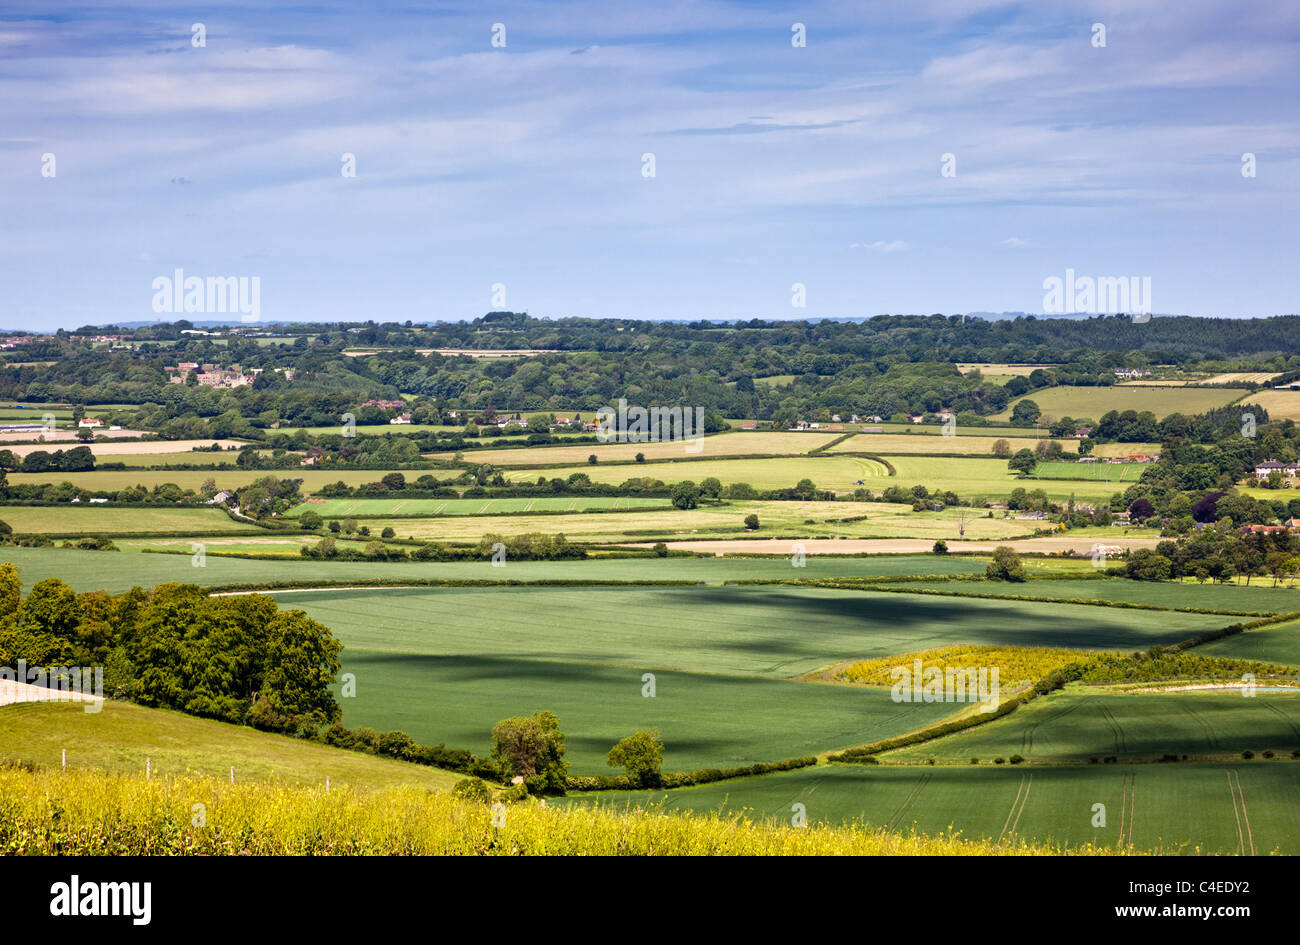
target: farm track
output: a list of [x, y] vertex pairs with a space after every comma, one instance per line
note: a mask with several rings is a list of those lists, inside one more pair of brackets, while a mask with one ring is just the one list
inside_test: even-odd
[[911, 791], [899, 807], [895, 811], [888, 822], [886, 829], [891, 832], [895, 831], [901, 826], [903, 819], [911, 809], [932, 778], [930, 772], [921, 776], [914, 785]]
[[1013, 834], [1018, 825], [1030, 792], [1033, 776], [1031, 772], [1023, 775], [1015, 798], [998, 839], [1004, 839], [1009, 832]]
[[1120, 826], [1117, 846], [1121, 848], [1132, 843], [1135, 803], [1136, 772], [1129, 772], [1124, 775], [1121, 788], [1122, 796]]
[[1225, 773], [1227, 777], [1229, 789], [1233, 803], [1240, 855], [1256, 855], [1251, 827], [1238, 771], [1233, 769]]

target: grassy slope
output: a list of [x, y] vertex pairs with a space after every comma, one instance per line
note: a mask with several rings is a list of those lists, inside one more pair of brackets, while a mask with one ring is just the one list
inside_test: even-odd
[[1271, 661], [1295, 666], [1300, 664], [1300, 621], [1289, 621], [1213, 641], [1196, 650], [1212, 656]]
[[1249, 586], [1142, 582], [1119, 579], [1091, 580], [1036, 580], [1023, 583], [981, 582], [959, 584], [925, 581], [906, 586], [964, 593], [973, 593], [1017, 597], [1080, 599], [1148, 604], [1161, 607], [1211, 610], [1245, 613], [1287, 613], [1300, 610], [1300, 592], [1284, 588], [1271, 588], [1266, 582]]
[[230, 766], [235, 766], [237, 782], [272, 781], [301, 785], [323, 785], [327, 775], [332, 785], [365, 788], [409, 786], [445, 790], [462, 778], [451, 772], [352, 752], [160, 709], [152, 709], [124, 702], [106, 701], [101, 712], [87, 713], [81, 705], [62, 703], [28, 703], [0, 707], [0, 759], [30, 761], [47, 768], [59, 768], [62, 750], [67, 749], [69, 769], [91, 768], [143, 775], [147, 756], [155, 776], [206, 776], [228, 781]]

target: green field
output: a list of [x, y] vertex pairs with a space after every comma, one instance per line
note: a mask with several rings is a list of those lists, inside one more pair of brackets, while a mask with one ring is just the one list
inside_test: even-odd
[[213, 553], [221, 546], [209, 544], [204, 567], [192, 566], [189, 543], [179, 546], [184, 554], [137, 554], [0, 546], [0, 560], [16, 564], [25, 587], [45, 578], [58, 577], [79, 591], [105, 589], [116, 594], [135, 586], [150, 587], [166, 581], [211, 586], [241, 583], [302, 582], [330, 585], [355, 581], [456, 580], [503, 582], [561, 581], [618, 582], [683, 581], [719, 584], [725, 581], [803, 579], [921, 574], [968, 574], [984, 572], [983, 560], [926, 555], [851, 557], [807, 556], [805, 568], [794, 569], [789, 558], [634, 558], [572, 561], [510, 562], [503, 568], [493, 568], [489, 562], [365, 562], [221, 558]]
[[[955, 641], [1125, 650], [1170, 642], [1223, 623], [1223, 617], [1138, 611], [1121, 614], [1084, 606], [990, 601], [786, 587], [693, 587], [689, 588], [484, 588], [333, 590], [275, 593], [283, 606], [301, 609], [333, 630], [344, 644], [344, 671], [356, 674], [357, 697], [343, 701], [345, 724], [402, 729], [420, 741], [483, 750], [491, 726], [502, 717], [547, 709], [560, 715], [576, 773], [601, 773], [603, 753], [619, 738], [640, 728], [657, 727], [664, 735], [669, 770], [732, 766], [823, 752], [922, 727], [953, 710], [948, 704], [895, 704], [886, 690], [786, 680], [841, 661], [908, 652]], [[656, 675], [657, 695], [646, 699], [641, 688], [646, 671]]]
[[1039, 389], [1012, 401], [1004, 411], [988, 418], [992, 420], [1008, 420], [1019, 400], [1031, 400], [1039, 406], [1045, 416], [1099, 419], [1109, 411], [1151, 411], [1159, 420], [1172, 413], [1195, 415], [1229, 404], [1241, 396], [1240, 391], [1220, 388], [1193, 388], [1158, 386], [1148, 387], [1128, 384], [1103, 387], [1085, 387], [1063, 386]]
[[71, 703], [28, 703], [0, 706], [0, 760], [30, 761], [47, 768], [60, 768], [64, 749], [69, 769], [95, 768], [144, 776], [147, 757], [155, 777], [196, 775], [228, 780], [233, 765], [237, 782], [263, 781], [322, 786], [328, 775], [333, 785], [369, 788], [405, 785], [447, 790], [461, 778], [450, 772], [325, 746], [161, 709], [152, 709], [124, 702], [106, 701], [99, 712], [85, 712], [85, 706]]
[[[959, 454], [975, 456], [990, 456], [996, 443], [1004, 439], [1013, 453], [1023, 448], [1034, 449], [1041, 440], [1024, 436], [1024, 431], [1019, 429], [1017, 437], [1001, 437], [989, 435], [935, 436], [904, 434], [857, 434], [829, 448], [828, 453], [862, 452], [889, 456], [913, 454], [925, 455], [946, 454]], [[1058, 442], [1068, 454], [1077, 452], [1078, 440], [1060, 439], [1051, 442]]]
[[879, 481], [887, 474], [887, 468], [873, 460], [847, 456], [820, 456], [760, 459], [723, 459], [668, 463], [663, 462], [626, 465], [586, 465], [542, 470], [509, 470], [504, 473], [509, 481], [532, 482], [542, 473], [547, 478], [565, 478], [574, 473], [586, 473], [593, 482], [619, 484], [631, 478], [651, 477], [668, 482], [687, 480], [698, 482], [709, 477], [716, 477], [726, 484], [746, 482], [759, 489], [791, 488], [801, 479], [810, 477], [819, 488], [852, 492], [858, 479], [867, 480], [870, 487], [883, 488]]
[[1233, 635], [1203, 645], [1197, 650], [1211, 656], [1269, 661], [1294, 666], [1300, 666], [1300, 621], [1288, 621]]
[[642, 696], [644, 668], [537, 658], [536, 643], [525, 658], [421, 655], [344, 650], [344, 671], [356, 674], [357, 697], [342, 700], [345, 724], [404, 730], [419, 742], [465, 748], [487, 755], [491, 727], [503, 718], [546, 710], [556, 713], [566, 737], [566, 757], [574, 775], [612, 774], [604, 757], [616, 741], [642, 728], [659, 729], [665, 741], [664, 770], [738, 766], [809, 755], [922, 727], [947, 715], [952, 707], [939, 704], [895, 705], [887, 691], [757, 678], [654, 669], [656, 696]]
[[[683, 441], [578, 444], [570, 446], [547, 445], [508, 450], [481, 450], [463, 453], [463, 459], [477, 463], [486, 463], [502, 467], [513, 467], [550, 464], [557, 465], [586, 463], [591, 455], [597, 456], [599, 461], [631, 463], [639, 453], [649, 460], [692, 460], [696, 458], [744, 455], [800, 455], [833, 442], [839, 434], [814, 432], [745, 432], [714, 435]], [[451, 452], [429, 454], [436, 458], [450, 461], [455, 454]]]
[[113, 507], [84, 504], [64, 504], [57, 506], [0, 506], [0, 519], [9, 524], [16, 534], [45, 534], [112, 535], [122, 533], [172, 533], [217, 534], [236, 531], [247, 532], [257, 530], [255, 526], [235, 521], [220, 510], [204, 508], [167, 508]]
[[345, 498], [308, 501], [287, 513], [292, 517], [310, 510], [326, 518], [349, 516], [418, 515], [462, 516], [512, 513], [611, 510], [655, 507], [670, 508], [672, 502], [666, 497], [557, 496], [553, 497], [457, 499], [357, 499]]
[[887, 760], [917, 762], [932, 758], [941, 763], [964, 763], [975, 756], [986, 761], [1019, 753], [1030, 763], [1085, 763], [1110, 756], [1132, 761], [1156, 761], [1166, 754], [1189, 756], [1194, 760], [1225, 760], [1239, 757], [1242, 752], [1272, 750], [1288, 760], [1293, 750], [1300, 749], [1300, 693], [1259, 692], [1250, 698], [1240, 692], [1114, 693], [1075, 685], [1063, 692], [1037, 700], [996, 721], [941, 740], [900, 749], [882, 756]]
[[1091, 580], [1035, 580], [1024, 583], [981, 582], [957, 584], [923, 581], [907, 586], [935, 590], [1012, 597], [1078, 599], [1144, 604], [1174, 609], [1196, 609], [1229, 613], [1287, 613], [1300, 611], [1300, 589], [1272, 588], [1266, 582], [1252, 585], [1206, 585], [1162, 582], [1144, 582], [1119, 579]]
[[[162, 470], [136, 469], [77, 472], [10, 473], [7, 480], [12, 484], [43, 484], [69, 482], [78, 488], [93, 491], [114, 491], [138, 485], [149, 487], [173, 482], [181, 488], [199, 490], [208, 479], [213, 479], [219, 488], [234, 490], [269, 475], [287, 479], [302, 479], [302, 492], [309, 493], [339, 481], [355, 486], [377, 481], [392, 470], [328, 470], [299, 468], [288, 470], [248, 470], [234, 469]], [[411, 478], [428, 472], [438, 477], [451, 477], [450, 472], [439, 470], [396, 470]], [[196, 457], [219, 455], [195, 453]]]
[[[1300, 763], [1255, 761], [1232, 764], [1110, 765], [1026, 768], [1015, 766], [916, 767], [831, 765], [674, 791], [588, 795], [565, 802], [624, 808], [630, 804], [659, 807], [664, 810], [746, 812], [758, 819], [790, 824], [793, 804], [804, 804], [808, 823], [864, 823], [933, 835], [955, 832], [968, 839], [1014, 836], [1072, 846], [1089, 843], [1186, 853], [1300, 853], [1300, 807], [1293, 802], [1300, 789]], [[1249, 827], [1244, 827], [1228, 774], [1239, 781]], [[1105, 804], [1105, 826], [1093, 826], [1096, 804]]]
[[[1090, 483], [1109, 483], [1111, 492], [1122, 491], [1139, 480], [1149, 465], [1142, 463], [1109, 463], [1101, 461], [1089, 463], [1070, 461], [1052, 461], [1038, 464], [1032, 473], [1035, 480], [1084, 480]], [[1138, 444], [1125, 444], [1134, 447], [1132, 454], [1138, 454], [1145, 451], [1136, 448]], [[1041, 485], [1046, 489], [1049, 485]]]

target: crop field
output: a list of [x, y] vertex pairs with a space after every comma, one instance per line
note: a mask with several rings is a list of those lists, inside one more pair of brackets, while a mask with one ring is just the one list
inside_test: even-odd
[[[1041, 440], [1024, 436], [1022, 429], [1020, 437], [1005, 437], [982, 435], [942, 436], [882, 433], [878, 434], [864, 433], [855, 435], [828, 449], [827, 453], [862, 452], [888, 456], [914, 454], [961, 454], [977, 456], [988, 456], [992, 454], [994, 444], [1005, 439], [1013, 453], [1023, 448], [1034, 449]], [[1078, 440], [1060, 439], [1053, 441], [1060, 444], [1066, 452], [1077, 452]]]
[[[986, 564], [977, 559], [915, 555], [844, 557], [808, 555], [804, 568], [793, 569], [790, 557], [756, 558], [617, 558], [571, 561], [511, 562], [504, 568], [493, 568], [489, 562], [419, 562], [316, 561], [297, 558], [285, 561], [224, 558], [211, 554], [222, 546], [210, 543], [203, 568], [192, 565], [188, 539], [175, 546], [184, 554], [138, 554], [0, 546], [0, 559], [17, 565], [25, 587], [42, 579], [58, 577], [80, 592], [102, 588], [117, 594], [134, 586], [151, 587], [164, 581], [210, 586], [256, 583], [313, 583], [327, 586], [358, 581], [422, 581], [433, 580], [503, 582], [569, 581], [574, 582], [632, 582], [685, 581], [718, 585], [725, 581], [805, 579], [909, 575], [982, 574]], [[247, 539], [228, 539], [237, 543]]]
[[[547, 445], [514, 450], [484, 450], [466, 451], [463, 455], [466, 460], [503, 467], [576, 464], [585, 463], [590, 455], [596, 455], [599, 461], [632, 462], [639, 453], [649, 460], [690, 459], [704, 457], [747, 455], [802, 455], [834, 441], [839, 434], [812, 432], [740, 432], [706, 436], [686, 441], [631, 443], [587, 443], [570, 446]], [[451, 460], [455, 453], [428, 454], [437, 459]], [[624, 478], [638, 475], [629, 468]]]
[[1251, 630], [1213, 641], [1198, 649], [1212, 656], [1270, 661], [1293, 666], [1300, 666], [1300, 621], [1289, 621]]
[[1093, 758], [1114, 757], [1130, 761], [1159, 761], [1164, 755], [1188, 756], [1193, 760], [1239, 759], [1245, 750], [1259, 757], [1266, 749], [1289, 759], [1293, 750], [1300, 749], [1300, 692], [1282, 693], [1260, 690], [1251, 698], [1239, 692], [1113, 693], [1074, 685], [1063, 692], [1032, 702], [1003, 718], [936, 742], [911, 746], [883, 755], [889, 761], [968, 763], [970, 758], [991, 759], [1019, 754], [1031, 763], [1087, 763]]
[[[391, 526], [399, 538], [475, 541], [486, 534], [562, 533], [569, 539], [611, 542], [704, 538], [848, 538], [911, 536], [950, 540], [958, 540], [964, 527], [966, 539], [1012, 538], [1032, 533], [1042, 523], [982, 516], [969, 509], [951, 508], [936, 512], [913, 512], [910, 505], [877, 503], [778, 502], [740, 501], [720, 506], [702, 506], [692, 511], [667, 507], [641, 511], [532, 515], [522, 512], [507, 516], [456, 516], [421, 518], [366, 519], [373, 533]], [[751, 532], [743, 521], [751, 513], [759, 515], [760, 529]]]
[[547, 497], [460, 499], [400, 499], [350, 498], [310, 500], [288, 512], [290, 518], [311, 510], [325, 518], [352, 516], [413, 515], [447, 516], [499, 515], [507, 513], [550, 512], [578, 512], [656, 507], [668, 508], [672, 505], [668, 497], [605, 496], [559, 496]]
[[619, 484], [631, 478], [651, 477], [668, 482], [690, 480], [698, 483], [705, 478], [716, 477], [725, 485], [744, 481], [759, 489], [790, 488], [803, 478], [810, 478], [819, 488], [851, 493], [859, 479], [878, 489], [892, 483], [882, 482], [888, 471], [884, 465], [873, 460], [849, 456], [817, 456], [758, 459], [723, 459], [668, 463], [663, 462], [612, 466], [586, 465], [543, 470], [507, 470], [504, 475], [509, 481], [534, 482], [538, 476], [566, 478], [573, 473], [586, 473], [593, 482]]
[[1005, 497], [1014, 488], [1043, 489], [1051, 499], [1062, 501], [1073, 495], [1076, 499], [1090, 501], [1108, 498], [1116, 489], [1108, 488], [1105, 483], [1091, 482], [1082, 479], [1053, 481], [1022, 480], [1009, 470], [1005, 460], [994, 458], [935, 458], [902, 456], [896, 458], [888, 457], [898, 474], [884, 482], [870, 484], [875, 490], [896, 483], [902, 485], [924, 484], [931, 490], [951, 490], [963, 498], [985, 498], [991, 500]]
[[957, 584], [927, 581], [909, 582], [908, 587], [948, 592], [1027, 598], [1079, 599], [1141, 604], [1174, 609], [1197, 609], [1230, 613], [1288, 613], [1300, 611], [1300, 589], [1273, 588], [1264, 580], [1249, 586], [1127, 581], [1122, 579], [1098, 579], [1094, 580], [1036, 580], [1015, 584], [995, 583]]
[[232, 765], [237, 783], [256, 781], [322, 786], [328, 775], [334, 785], [362, 788], [402, 785], [447, 790], [461, 779], [450, 772], [343, 750], [161, 709], [155, 709], [107, 699], [99, 712], [85, 712], [85, 705], [63, 702], [33, 702], [0, 707], [0, 760], [27, 761], [58, 771], [66, 749], [68, 770], [90, 768], [143, 776], [147, 757], [155, 777], [205, 776], [228, 782]]
[[[1225, 622], [1217, 616], [1138, 611], [1122, 613], [1078, 606], [779, 587], [604, 588], [329, 589], [275, 594], [279, 600], [330, 626], [344, 644], [344, 671], [356, 674], [357, 696], [343, 701], [345, 724], [402, 729], [422, 742], [480, 749], [497, 719], [546, 707], [561, 717], [576, 771], [600, 773], [603, 753], [620, 737], [640, 728], [657, 727], [664, 735], [669, 770], [732, 766], [827, 751], [922, 727], [948, 714], [952, 705], [893, 703], [887, 691], [788, 680], [828, 665], [962, 642], [1125, 650], [1172, 642]], [[655, 677], [654, 698], [643, 696], [646, 672]]]
[[1238, 402], [1244, 405], [1256, 404], [1268, 411], [1271, 420], [1300, 420], [1300, 391], [1288, 390], [1284, 391], [1272, 390], [1267, 390], [1245, 395]]
[[[636, 805], [671, 811], [746, 813], [757, 819], [788, 825], [793, 804], [803, 803], [809, 823], [861, 823], [932, 835], [955, 831], [966, 839], [1012, 837], [1071, 846], [1095, 844], [1114, 849], [1128, 846], [1182, 854], [1300, 853], [1300, 808], [1293, 801], [1300, 788], [1300, 763], [1257, 760], [1232, 764], [1108, 765], [1059, 767], [991, 765], [949, 767], [832, 765], [672, 791], [585, 795], [566, 802], [619, 810]], [[1093, 826], [1096, 804], [1105, 804], [1105, 826]]]
[[[237, 489], [267, 475], [303, 480], [302, 492], [309, 493], [339, 481], [355, 486], [377, 481], [389, 472], [397, 471], [412, 478], [426, 473], [449, 478], [453, 474], [440, 470], [341, 470], [305, 469], [279, 470], [211, 469], [185, 470], [128, 469], [75, 472], [10, 473], [7, 480], [13, 484], [46, 484], [68, 482], [81, 489], [115, 491], [141, 484], [149, 488], [166, 483], [173, 483], [185, 489], [199, 489], [210, 478], [222, 489]], [[210, 460], [234, 462], [229, 454], [193, 453], [195, 463], [204, 463]]]
[[1197, 414], [1231, 403], [1241, 395], [1233, 389], [1182, 387], [1142, 387], [1130, 385], [1116, 385], [1107, 387], [1058, 386], [1036, 390], [1011, 402], [1003, 412], [992, 416], [993, 420], [1007, 420], [1020, 400], [1032, 400], [1047, 415], [1057, 418], [1066, 416], [1098, 420], [1109, 411], [1151, 411], [1159, 420], [1172, 413]]
[[215, 534], [234, 531], [261, 531], [246, 523], [238, 523], [218, 509], [190, 508], [142, 508], [98, 506], [83, 503], [52, 506], [0, 506], [0, 520], [7, 522], [16, 534], [46, 534], [111, 535], [119, 533], [177, 533], [189, 531], [199, 534]]
[[1033, 479], [1058, 480], [1084, 480], [1091, 483], [1109, 483], [1115, 485], [1113, 491], [1122, 491], [1129, 485], [1138, 481], [1148, 465], [1144, 463], [1120, 463], [1060, 461], [1040, 462], [1033, 471]]
[[[212, 440], [193, 440], [126, 442], [94, 442], [87, 444], [96, 457], [108, 457], [112, 461], [143, 465], [160, 462], [194, 462], [225, 461], [233, 463], [237, 455], [237, 450], [242, 441], [216, 439]], [[25, 456], [36, 451], [51, 451], [55, 449], [65, 449], [82, 444], [76, 440], [60, 441], [34, 444], [17, 444], [6, 447], [19, 456]], [[222, 452], [210, 452], [210, 447], [215, 444], [222, 446]], [[193, 447], [203, 447], [203, 452], [196, 452]]]

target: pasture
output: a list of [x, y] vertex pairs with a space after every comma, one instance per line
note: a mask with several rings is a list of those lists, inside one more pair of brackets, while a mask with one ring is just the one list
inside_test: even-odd
[[1270, 420], [1300, 420], [1300, 391], [1290, 390], [1283, 391], [1275, 390], [1266, 390], [1244, 395], [1237, 402], [1244, 406], [1251, 404], [1257, 404], [1267, 410]]

